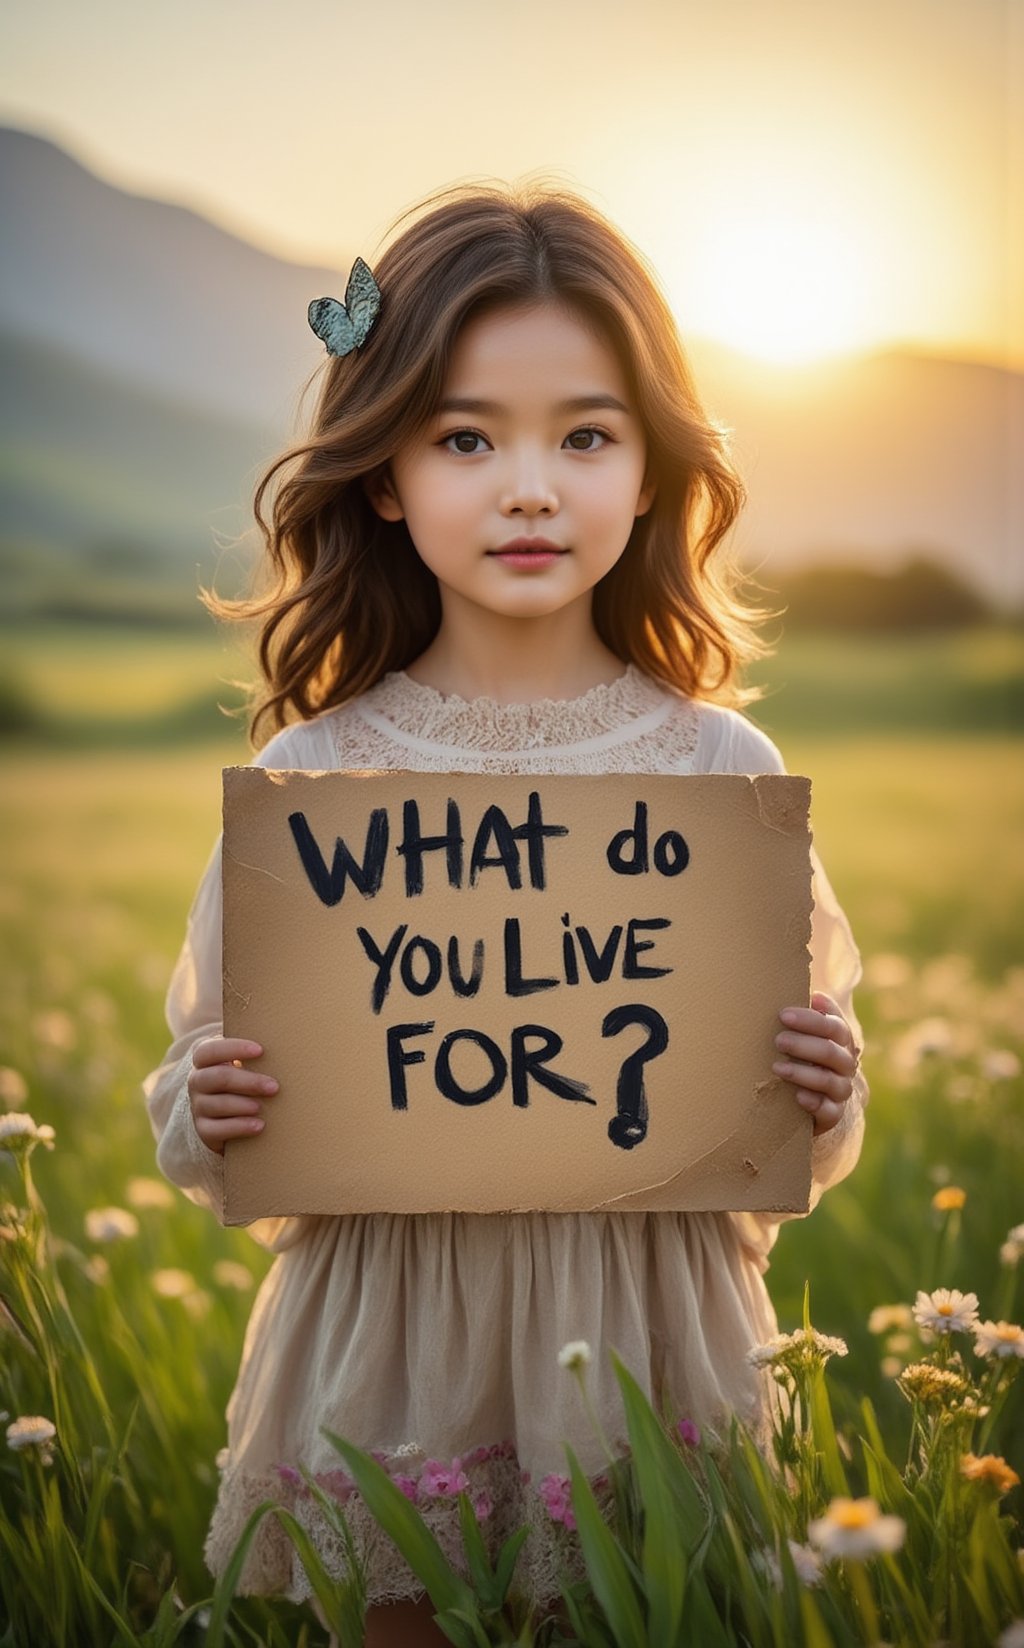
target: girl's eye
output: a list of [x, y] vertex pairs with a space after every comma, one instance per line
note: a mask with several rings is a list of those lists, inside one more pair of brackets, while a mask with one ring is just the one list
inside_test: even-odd
[[[474, 443], [481, 442], [488, 444], [485, 437], [478, 432], [468, 428], [453, 431], [441, 439], [440, 444], [448, 450], [464, 455], [475, 455], [483, 449]], [[611, 438], [606, 432], [594, 426], [585, 426], [571, 432], [566, 438], [566, 443], [573, 451], [586, 452], [598, 450], [600, 445], [608, 442]]]
[[[464, 455], [473, 455], [481, 449], [472, 444], [462, 445], [463, 442], [472, 443], [486, 439], [477, 432], [470, 429], [463, 429], [452, 432], [444, 438], [441, 444], [449, 450], [453, 450]], [[456, 443], [453, 449], [450, 443]]]
[[597, 445], [589, 441], [586, 445], [576, 444], [578, 437], [596, 437], [602, 443], [606, 442], [609, 438], [604, 431], [592, 426], [588, 426], [573, 431], [567, 438], [567, 442], [571, 444], [571, 449], [578, 451], [592, 451], [598, 449]]

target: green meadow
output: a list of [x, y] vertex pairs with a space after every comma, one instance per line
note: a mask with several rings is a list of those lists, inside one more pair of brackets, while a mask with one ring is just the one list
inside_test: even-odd
[[[6, 1546], [0, 1545], [5, 1644], [202, 1641], [212, 1586], [200, 1554], [245, 1322], [268, 1258], [241, 1230], [225, 1230], [158, 1179], [139, 1083], [167, 1045], [161, 1004], [193, 891], [219, 826], [220, 767], [248, 759], [242, 726], [217, 707], [239, 705], [245, 659], [216, 636], [50, 628], [8, 634], [0, 702], [7, 715], [0, 822], [0, 930], [8, 963], [0, 1007], [0, 1111], [26, 1112], [55, 1130], [54, 1147], [33, 1152], [34, 1203], [12, 1156], [0, 1153], [1, 1409], [55, 1422], [58, 1454], [50, 1466], [7, 1448], [0, 1459]], [[871, 1311], [942, 1286], [977, 1293], [981, 1318], [1020, 1323], [1024, 1291], [1006, 1236], [1024, 1221], [1024, 853], [1024, 763], [1019, 733], [1024, 692], [1024, 637], [1018, 629], [983, 629], [917, 638], [790, 637], [757, 673], [769, 692], [750, 713], [780, 744], [790, 771], [812, 775], [814, 839], [861, 947], [866, 974], [857, 996], [872, 1094], [861, 1164], [808, 1218], [783, 1224], [768, 1279], [783, 1331], [799, 1328], [806, 1284], [814, 1327], [848, 1344], [827, 1368], [832, 1411], [856, 1492], [869, 1491], [857, 1464], [867, 1399], [889, 1458], [903, 1469], [911, 1440], [912, 1409], [895, 1376], [925, 1351], [915, 1331], [870, 1332]], [[977, 1569], [985, 1596], [960, 1613], [882, 1615], [891, 1642], [992, 1641], [1024, 1607], [1012, 1580]], [[308, 1610], [245, 1599], [231, 1608], [221, 1641], [283, 1643], [326, 1640]], [[848, 1604], [802, 1626], [808, 1644], [868, 1642], [878, 1624], [853, 1576], [835, 1583]], [[1024, 1477], [1024, 1380], [1016, 1379], [985, 1444]], [[87, 1213], [112, 1206], [134, 1215], [134, 1233], [106, 1240], [87, 1234]], [[1000, 1496], [1004, 1538], [1019, 1549], [1024, 1495], [1018, 1484]], [[603, 1600], [605, 1637], [537, 1635], [536, 1641], [620, 1641]], [[951, 1185], [963, 1191], [962, 1207], [943, 1211], [932, 1199]], [[938, 1583], [916, 1555], [910, 1589]], [[21, 1259], [30, 1240], [42, 1280], [30, 1282]], [[774, 1644], [770, 1628], [741, 1639]]]

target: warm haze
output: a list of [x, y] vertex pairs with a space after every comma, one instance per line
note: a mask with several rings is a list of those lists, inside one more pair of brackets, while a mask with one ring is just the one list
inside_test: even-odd
[[437, 186], [470, 177], [550, 175], [589, 194], [644, 249], [658, 271], [687, 335], [713, 338], [764, 362], [795, 364], [894, 345], [1020, 368], [1024, 363], [1024, 269], [1017, 203], [1024, 193], [1024, 9], [1014, 0], [780, 0], [769, 7], [758, 0], [643, 0], [627, 12], [618, 4], [480, 6], [476, 0], [447, 0], [439, 7], [385, 0], [370, 13], [347, 0], [296, 0], [285, 15], [263, 3], [181, 1], [138, 10], [119, 0], [78, 8], [63, 0], [9, 0], [0, 90], [0, 120], [52, 137], [119, 186], [190, 205], [278, 255], [346, 270], [356, 250], [371, 258], [393, 217]]

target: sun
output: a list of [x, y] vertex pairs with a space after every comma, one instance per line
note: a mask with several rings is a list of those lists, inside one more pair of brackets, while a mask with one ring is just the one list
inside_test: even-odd
[[740, 207], [705, 233], [699, 267], [692, 270], [686, 306], [690, 321], [700, 331], [757, 358], [781, 364], [805, 363], [865, 347], [875, 332], [869, 311], [877, 273], [851, 226], [765, 204], [753, 209]]

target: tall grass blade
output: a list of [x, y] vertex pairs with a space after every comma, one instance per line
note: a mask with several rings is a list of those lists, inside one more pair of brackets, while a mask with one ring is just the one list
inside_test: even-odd
[[250, 1515], [225, 1570], [216, 1582], [211, 1611], [211, 1617], [204, 1648], [223, 1648], [225, 1631], [229, 1612], [251, 1544], [264, 1517], [279, 1508], [276, 1501], [267, 1500], [260, 1503]]
[[457, 1648], [488, 1648], [491, 1640], [487, 1632], [481, 1624], [477, 1615], [460, 1609], [443, 1610], [434, 1616], [437, 1625]]
[[613, 1351], [611, 1360], [623, 1399], [634, 1467], [637, 1475], [643, 1510], [642, 1566], [649, 1611], [649, 1630], [653, 1642], [674, 1642], [681, 1626], [688, 1559], [699, 1543], [707, 1522], [706, 1508], [692, 1476], [672, 1444], [640, 1386]]
[[638, 1599], [625, 1556], [600, 1512], [595, 1496], [572, 1448], [566, 1446], [572, 1487], [571, 1498], [588, 1575], [595, 1594], [609, 1622], [617, 1648], [647, 1648], [647, 1635]]

